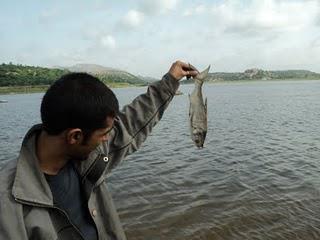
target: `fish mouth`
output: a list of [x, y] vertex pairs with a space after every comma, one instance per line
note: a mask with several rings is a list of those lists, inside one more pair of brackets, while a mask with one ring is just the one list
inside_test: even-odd
[[204, 143], [205, 142], [200, 140], [200, 139], [195, 139], [194, 141], [196, 146], [199, 148], [203, 148]]
[[203, 144], [199, 144], [198, 146], [196, 143], [197, 148], [199, 149], [203, 148]]
[[192, 139], [197, 148], [203, 148], [207, 132], [205, 131], [194, 131], [192, 134]]

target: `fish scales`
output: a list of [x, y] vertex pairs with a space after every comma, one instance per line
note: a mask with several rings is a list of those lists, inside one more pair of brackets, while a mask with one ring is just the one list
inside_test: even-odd
[[210, 66], [208, 68], [194, 77], [194, 89], [189, 97], [190, 103], [189, 111], [189, 115], [190, 127], [191, 137], [193, 141], [198, 148], [202, 148], [203, 147], [207, 132], [207, 98], [203, 100], [202, 88], [204, 80], [207, 78]]

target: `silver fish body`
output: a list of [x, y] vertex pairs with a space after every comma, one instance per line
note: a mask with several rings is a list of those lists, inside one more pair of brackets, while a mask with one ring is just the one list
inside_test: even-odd
[[207, 78], [210, 66], [208, 68], [194, 77], [194, 89], [191, 94], [189, 94], [190, 105], [189, 110], [189, 115], [190, 127], [191, 137], [193, 141], [198, 148], [203, 148], [203, 147], [207, 132], [207, 97], [203, 101], [202, 87], [204, 80]]

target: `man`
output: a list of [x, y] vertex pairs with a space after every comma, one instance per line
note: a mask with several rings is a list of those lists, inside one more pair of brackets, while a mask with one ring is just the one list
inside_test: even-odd
[[198, 72], [190, 65], [177, 60], [171, 67], [169, 71], [162, 80], [149, 86], [147, 93], [140, 95], [130, 104], [126, 106], [120, 112], [116, 97], [111, 90], [96, 78], [84, 73], [74, 73], [63, 76], [50, 87], [43, 98], [41, 106], [41, 115], [42, 123], [31, 128], [24, 138], [18, 159], [9, 163], [0, 173], [0, 239], [16, 240], [33, 239], [84, 239], [89, 240], [126, 239], [124, 232], [111, 197], [107, 189], [106, 176], [124, 158], [138, 149], [151, 131], [153, 127], [161, 118], [164, 111], [173, 97], [179, 85], [179, 80], [186, 76], [195, 76]]

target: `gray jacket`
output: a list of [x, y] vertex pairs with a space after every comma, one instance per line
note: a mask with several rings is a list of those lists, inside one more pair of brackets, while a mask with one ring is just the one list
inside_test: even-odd
[[[180, 83], [166, 73], [162, 80], [150, 85], [147, 92], [139, 96], [130, 104], [125, 106], [115, 121], [109, 142], [101, 145], [89, 155], [88, 160], [77, 163], [77, 169], [80, 174], [83, 188], [88, 200], [88, 207], [97, 229], [100, 240], [126, 239], [125, 235], [107, 185], [109, 172], [124, 158], [138, 149], [151, 131], [154, 126], [161, 118], [164, 111], [173, 97]], [[52, 193], [44, 175], [40, 170], [35, 152], [36, 132], [41, 130], [41, 125], [35, 125], [26, 135], [23, 141], [18, 159], [11, 162], [0, 171], [0, 239], [7, 240], [44, 239], [49, 240], [66, 239], [70, 240], [83, 239], [79, 231], [70, 221], [66, 213], [53, 205]], [[104, 157], [108, 154], [108, 158]]]

